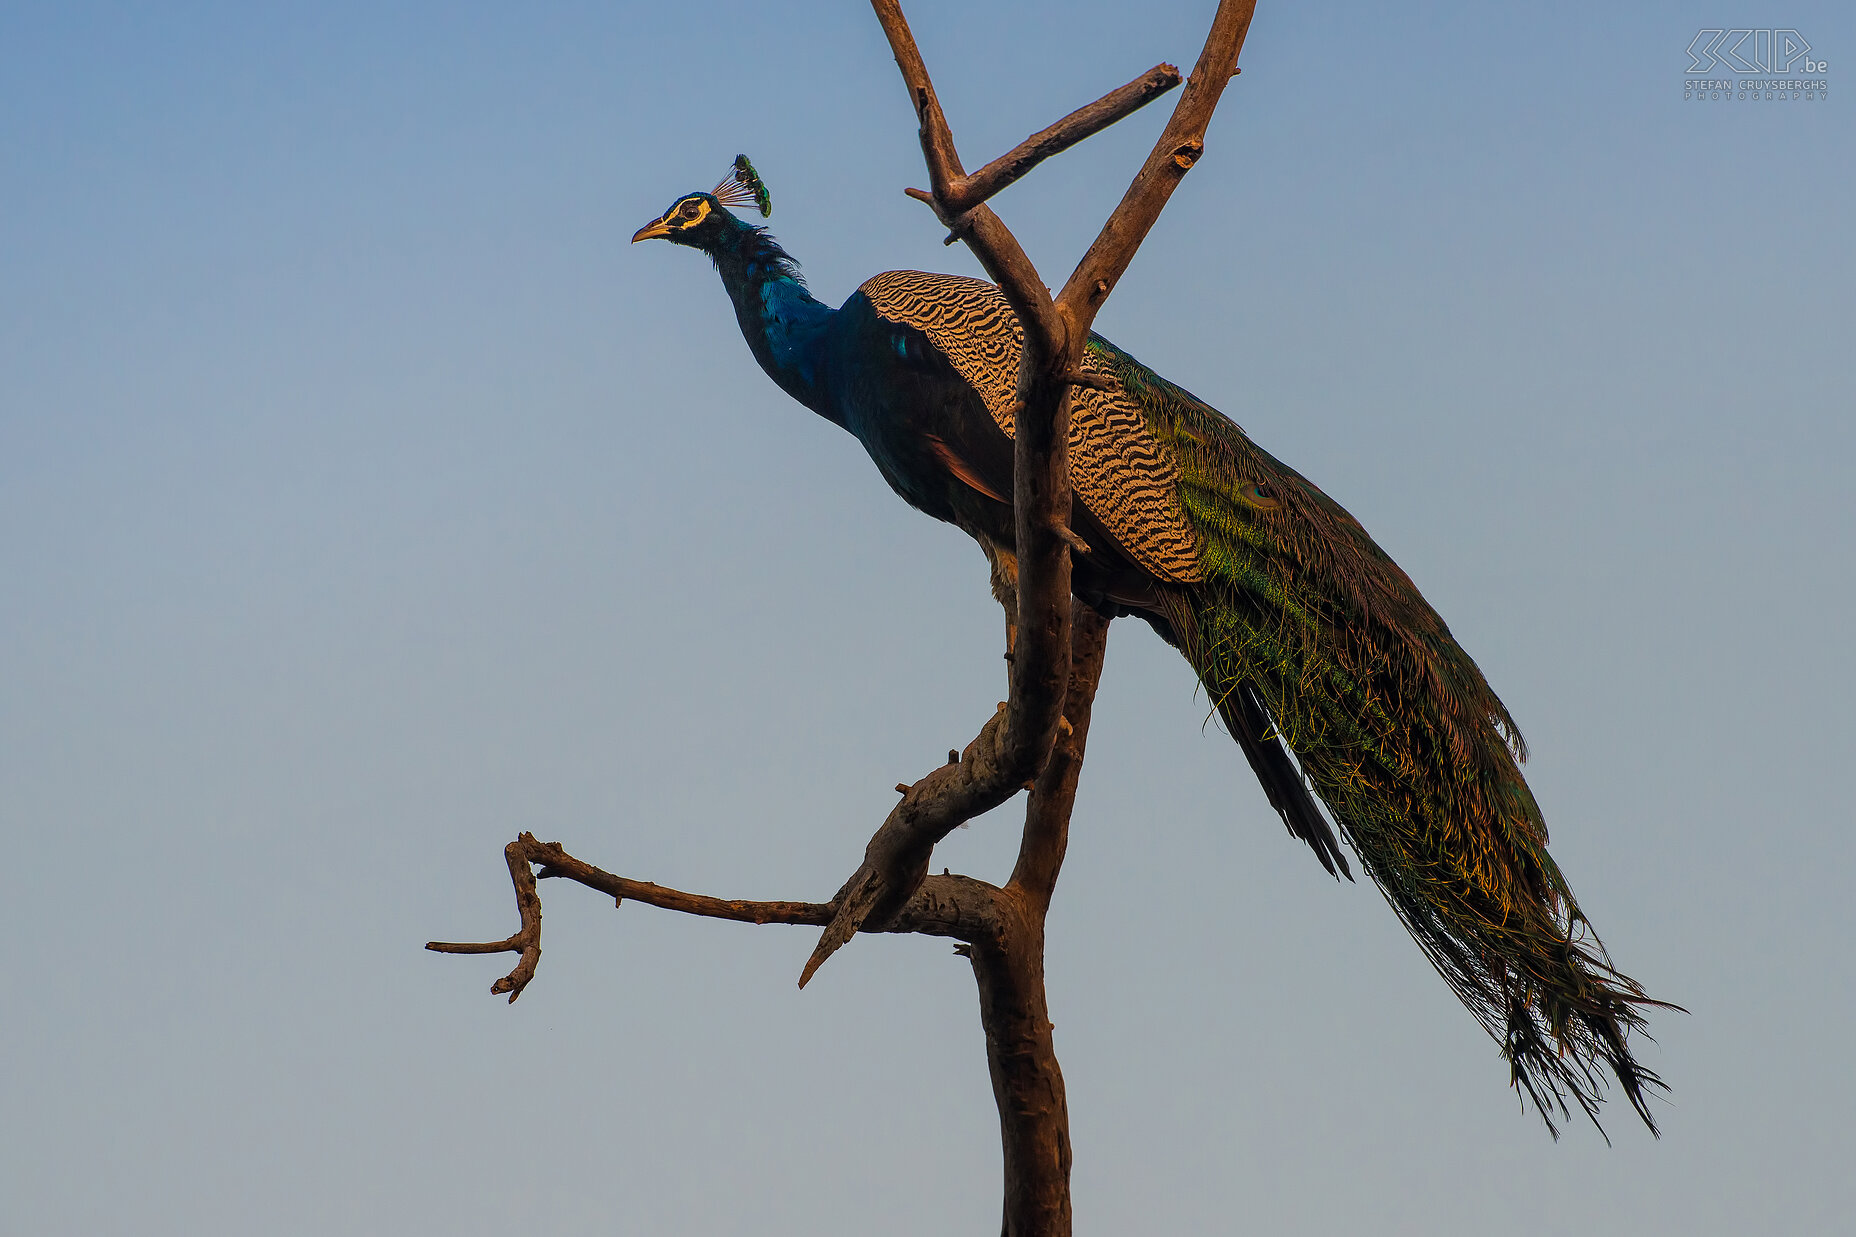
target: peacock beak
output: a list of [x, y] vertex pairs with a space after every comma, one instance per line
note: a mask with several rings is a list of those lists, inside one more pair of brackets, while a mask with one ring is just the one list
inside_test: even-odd
[[643, 240], [668, 237], [671, 231], [665, 220], [660, 218], [653, 221], [637, 231], [632, 238], [632, 244]]

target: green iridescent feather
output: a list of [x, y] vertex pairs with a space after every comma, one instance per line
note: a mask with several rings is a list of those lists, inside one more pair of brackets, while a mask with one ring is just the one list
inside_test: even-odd
[[734, 161], [732, 174], [736, 182], [750, 191], [755, 205], [763, 218], [771, 216], [771, 199], [770, 192], [745, 154], [738, 154]]

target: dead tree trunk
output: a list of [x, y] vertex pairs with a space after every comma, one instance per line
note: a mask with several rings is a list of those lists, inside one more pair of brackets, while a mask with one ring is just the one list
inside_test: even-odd
[[[1003, 1233], [1008, 1237], [1065, 1237], [1071, 1230], [1069, 1130], [1063, 1080], [1053, 1046], [1044, 983], [1044, 923], [1061, 867], [1109, 621], [1070, 595], [1071, 499], [1066, 445], [1071, 387], [1084, 380], [1080, 368], [1092, 321], [1176, 187], [1203, 152], [1206, 126], [1236, 66], [1255, 0], [1221, 0], [1204, 48], [1160, 138], [1094, 243], [1054, 299], [1011, 231], [985, 202], [1038, 163], [1115, 122], [1180, 83], [1179, 70], [1164, 64], [1035, 135], [971, 175], [965, 172], [927, 71], [897, 0], [872, 0], [915, 108], [931, 188], [907, 192], [930, 206], [950, 234], [970, 247], [1018, 315], [1026, 333], [1017, 390], [1014, 495], [1018, 568], [1017, 640], [1010, 651], [1009, 698], [965, 749], [912, 785], [873, 836], [858, 868], [829, 903], [734, 901], [687, 893], [607, 873], [526, 832], [504, 849], [521, 917], [518, 932], [502, 941], [427, 944], [445, 953], [518, 953], [519, 963], [491, 989], [514, 1000], [534, 977], [540, 956], [541, 907], [536, 878], [563, 877], [615, 897], [713, 918], [825, 928], [799, 979], [802, 987], [830, 955], [860, 932], [916, 933], [954, 938], [974, 969], [1002, 1135], [1005, 1187]], [[956, 875], [928, 876], [932, 848], [953, 829], [1023, 790], [1030, 790], [1020, 855], [1003, 887]]]

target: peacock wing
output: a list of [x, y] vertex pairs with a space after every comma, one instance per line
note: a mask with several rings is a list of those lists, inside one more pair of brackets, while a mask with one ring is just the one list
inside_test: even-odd
[[[1174, 453], [1153, 435], [1141, 405], [1120, 383], [1112, 359], [1095, 341], [1086, 352], [1083, 370], [1102, 381], [1106, 389], [1074, 388], [1068, 441], [1074, 494], [1132, 560], [1162, 581], [1187, 584], [1201, 579], [1201, 541], [1180, 500], [1181, 471]], [[1015, 434], [1016, 380], [1023, 343], [1022, 327], [1001, 292], [992, 284], [966, 277], [894, 270], [869, 279], [860, 289], [882, 319], [921, 331], [981, 397], [991, 417], [1008, 437]]]

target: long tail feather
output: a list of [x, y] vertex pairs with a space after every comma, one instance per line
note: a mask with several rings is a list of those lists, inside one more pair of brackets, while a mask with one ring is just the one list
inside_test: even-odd
[[1220, 713], [1245, 754], [1270, 803], [1283, 820], [1290, 834], [1306, 842], [1330, 875], [1352, 879], [1351, 869], [1331, 826], [1313, 800], [1300, 773], [1272, 729], [1267, 712], [1250, 684], [1241, 684], [1226, 697]]
[[[1329, 864], [1332, 833], [1296, 806], [1303, 775], [1365, 868], [1433, 965], [1501, 1047], [1516, 1086], [1556, 1134], [1570, 1103], [1595, 1118], [1607, 1071], [1654, 1133], [1647, 1095], [1664, 1084], [1630, 1052], [1629, 1037], [1644, 1028], [1643, 1009], [1660, 1005], [1613, 965], [1548, 851], [1545, 821], [1518, 767], [1526, 750], [1508, 710], [1409, 579], [1338, 503], [1261, 449], [1217, 411], [1116, 351], [1111, 359], [1122, 383], [1141, 400], [1150, 426], [1180, 467], [1179, 498], [1202, 543], [1203, 580], [1177, 584], [1164, 606], [1185, 654], [1291, 830]], [[1301, 766], [1288, 774], [1278, 739]]]

